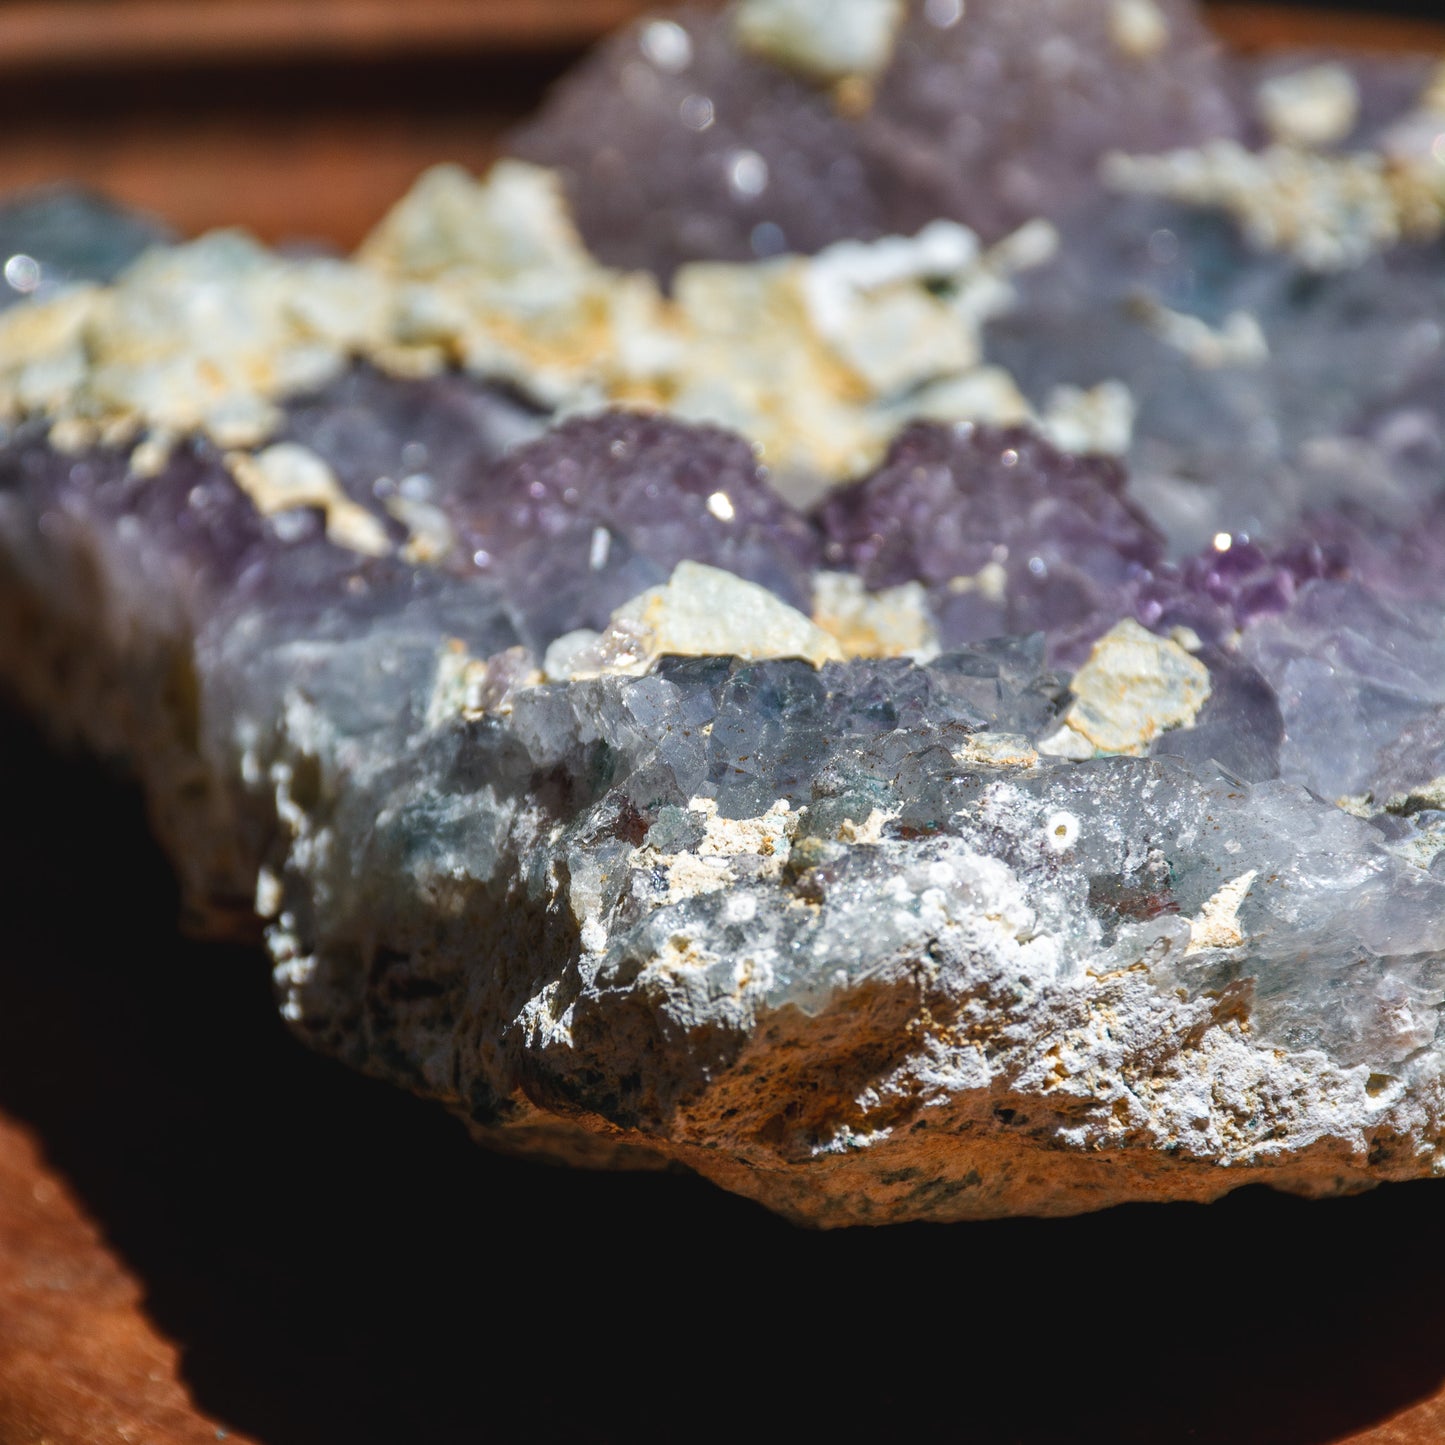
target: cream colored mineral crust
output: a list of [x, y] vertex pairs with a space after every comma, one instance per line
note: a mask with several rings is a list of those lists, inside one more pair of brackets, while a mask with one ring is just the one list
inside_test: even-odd
[[1169, 42], [1169, 22], [1154, 0], [1110, 0], [1110, 28], [1112, 41], [1128, 57], [1137, 61], [1151, 60], [1162, 51]]
[[1337, 67], [1323, 67], [1278, 77], [1262, 86], [1258, 103], [1276, 142], [1259, 152], [1250, 151], [1236, 141], [1223, 139], [1158, 156], [1110, 155], [1102, 165], [1104, 182], [1120, 192], [1161, 196], [1190, 205], [1223, 209], [1237, 221], [1250, 243], [1261, 250], [1286, 252], [1311, 269], [1326, 272], [1356, 267], [1373, 255], [1404, 242], [1429, 242], [1445, 231], [1445, 168], [1439, 159], [1440, 137], [1445, 131], [1445, 68], [1431, 81], [1412, 113], [1394, 125], [1373, 149], [1335, 153], [1318, 148], [1346, 136], [1353, 127], [1358, 105], [1352, 79]]
[[392, 549], [385, 529], [375, 517], [346, 496], [329, 464], [311, 450], [293, 443], [280, 443], [267, 447], [258, 453], [232, 452], [225, 458], [232, 476], [262, 516], [273, 516], [301, 508], [319, 508], [325, 516], [328, 537], [335, 545], [368, 555], [383, 555]]
[[571, 633], [549, 647], [543, 670], [550, 679], [571, 681], [617, 673], [641, 676], [662, 656], [731, 656], [751, 661], [796, 657], [816, 665], [845, 659], [836, 639], [768, 590], [715, 567], [686, 560], [677, 566], [667, 584], [652, 588], [618, 607], [603, 634]]
[[853, 574], [821, 572], [814, 579], [813, 621], [836, 640], [846, 657], [908, 657], [919, 662], [929, 661], [939, 653], [939, 644], [924, 585], [916, 581], [870, 594], [865, 588], [862, 579]]
[[1117, 624], [1098, 643], [1071, 682], [1073, 699], [1058, 729], [1039, 744], [1039, 751], [1057, 757], [1084, 759], [1102, 755], [1142, 755], [1154, 739], [1167, 730], [1192, 725], [1211, 692], [1210, 670], [1172, 639], [1157, 637], [1129, 618]]
[[1343, 141], [1357, 125], [1361, 100], [1356, 82], [1349, 70], [1339, 64], [1324, 64], [1273, 76], [1259, 86], [1256, 108], [1274, 140], [1280, 143], [1305, 147], [1325, 147]]
[[1196, 919], [1191, 921], [1187, 955], [1213, 949], [1234, 949], [1245, 943], [1245, 937], [1239, 921], [1239, 910], [1259, 874], [1256, 870], [1251, 870], [1228, 883], [1207, 901]]
[[1219, 326], [1212, 326], [1198, 317], [1172, 310], [1153, 298], [1141, 298], [1134, 308], [1151, 331], [1163, 341], [1186, 356], [1199, 368], [1209, 370], [1230, 366], [1258, 366], [1269, 360], [1269, 345], [1258, 318], [1246, 311], [1231, 312]]
[[882, 72], [891, 60], [897, 33], [906, 15], [905, 0], [740, 0], [733, 10], [733, 24], [739, 44], [744, 48], [816, 81], [835, 82], [857, 77], [870, 78]]
[[[1049, 258], [1058, 238], [1038, 222], [988, 249], [961, 225], [936, 221], [914, 237], [835, 245], [815, 257], [683, 267], [668, 298], [649, 274], [614, 271], [592, 260], [577, 235], [553, 172], [505, 159], [480, 181], [445, 165], [426, 173], [350, 260], [288, 258], [231, 231], [147, 253], [111, 287], [85, 285], [0, 313], [0, 421], [46, 417], [56, 446], [129, 445], [137, 474], [155, 474], [178, 439], [196, 433], [237, 454], [262, 449], [275, 433], [287, 397], [325, 385], [358, 357], [400, 376], [425, 375], [453, 366], [512, 386], [560, 415], [611, 406], [641, 408], [731, 427], [754, 441], [784, 490], [812, 492], [870, 469], [909, 420], [1036, 422], [1069, 449], [1121, 451], [1129, 444], [1133, 405], [1121, 386], [1062, 390], [1037, 417], [1008, 373], [983, 359], [982, 328], [1013, 304], [1012, 276]], [[447, 545], [440, 517], [398, 504], [410, 560], [432, 561]], [[332, 529], [338, 543], [374, 551], [378, 533], [354, 515]], [[277, 459], [253, 467], [233, 460], [233, 473], [258, 481]], [[266, 511], [278, 493], [269, 483], [246, 488]], [[329, 518], [345, 515], [344, 499], [327, 491]], [[326, 490], [311, 468], [310, 491]]]

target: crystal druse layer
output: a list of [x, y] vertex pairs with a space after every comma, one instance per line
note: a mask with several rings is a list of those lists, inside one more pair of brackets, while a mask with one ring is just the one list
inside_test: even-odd
[[1438, 1171], [1445, 1121], [1439, 1026], [1445, 983], [1445, 292], [1440, 283], [1445, 108], [1428, 64], [1229, 62], [1183, 4], [868, 4], [746, 3], [646, 22], [603, 47], [484, 180], [432, 172], [350, 260], [274, 255], [235, 233], [170, 247], [141, 222], [63, 195], [0, 208], [13, 304], [0, 312], [0, 673], [40, 714], [137, 771], [199, 926], [266, 935], [284, 1016], [315, 1046], [453, 1108], [488, 1143], [588, 1163], [681, 1163], [800, 1220], [823, 1224], [1072, 1212], [1132, 1199], [1212, 1198], [1249, 1181], [1320, 1195]]

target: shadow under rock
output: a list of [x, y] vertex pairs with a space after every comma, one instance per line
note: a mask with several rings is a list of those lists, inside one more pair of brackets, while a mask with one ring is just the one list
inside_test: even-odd
[[1429, 1395], [1445, 1377], [1445, 1263], [1437, 1244], [1443, 1192], [1427, 1183], [1319, 1206], [1252, 1190], [1214, 1207], [1133, 1207], [1083, 1219], [806, 1234], [688, 1177], [568, 1174], [487, 1155], [437, 1110], [307, 1053], [278, 1023], [260, 955], [180, 940], [167, 870], [146, 839], [134, 796], [90, 765], [49, 755], [23, 723], [0, 719], [0, 867], [10, 903], [0, 969], [0, 1106], [30, 1124], [145, 1289], [151, 1316], [182, 1348], [186, 1382], [204, 1409], [268, 1445], [441, 1445], [490, 1439], [620, 1441], [768, 1437], [803, 1426], [812, 1438], [921, 1437], [976, 1442], [1133, 1441], [1323, 1442]]

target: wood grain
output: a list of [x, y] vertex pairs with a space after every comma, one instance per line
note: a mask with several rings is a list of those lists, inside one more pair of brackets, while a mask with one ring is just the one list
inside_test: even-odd
[[422, 117], [385, 113], [309, 118], [303, 125], [284, 115], [256, 116], [243, 121], [232, 115], [201, 116], [181, 128], [168, 117], [139, 118], [117, 133], [103, 123], [70, 123], [0, 151], [0, 192], [48, 183], [62, 176], [163, 217], [187, 235], [239, 224], [268, 242], [316, 238], [348, 248], [354, 247], [426, 167], [446, 159], [480, 172], [494, 159], [503, 129], [514, 119], [512, 113]]
[[[571, 47], [587, 44], [648, 8], [644, 0], [405, 0], [206, 0], [11, 0], [0, 8], [0, 76], [33, 72], [196, 64], [348, 59], [381, 56]], [[1219, 0], [1209, 7], [1217, 30], [1233, 45], [1258, 48], [1300, 43], [1384, 49], [1439, 48], [1445, 41], [1445, 24], [1428, 20], [1335, 11], [1303, 12], [1296, 7]]]
[[[180, 1381], [180, 1355], [146, 1317], [141, 1286], [109, 1250], [65, 1183], [44, 1163], [32, 1134], [0, 1115], [0, 1439], [7, 1445], [110, 1445], [114, 1442], [152, 1442], [156, 1445], [215, 1445], [221, 1427], [196, 1409]], [[247, 1445], [246, 1437], [230, 1434], [231, 1445]]]
[[1291, 46], [1338, 47], [1385, 52], [1418, 51], [1434, 52], [1445, 50], [1445, 22], [1350, 11], [1303, 11], [1285, 6], [1258, 5], [1220, 0], [1207, 8], [1210, 20], [1217, 32], [1236, 50], [1261, 50]]
[[641, 12], [640, 0], [405, 0], [221, 0], [14, 0], [0, 8], [0, 76], [31, 71], [203, 64], [346, 59], [473, 50], [571, 47], [585, 44]]

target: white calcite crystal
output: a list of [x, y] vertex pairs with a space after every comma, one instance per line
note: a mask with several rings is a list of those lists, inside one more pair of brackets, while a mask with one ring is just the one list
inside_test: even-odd
[[[1235, 217], [1251, 243], [1261, 250], [1287, 252], [1315, 271], [1346, 270], [1404, 241], [1429, 241], [1445, 230], [1445, 181], [1431, 146], [1440, 132], [1440, 117], [1421, 117], [1409, 125], [1392, 151], [1323, 152], [1294, 141], [1255, 152], [1227, 138], [1161, 156], [1110, 155], [1103, 171], [1109, 185], [1122, 192], [1167, 197], [1193, 206], [1222, 208]], [[1417, 151], [1405, 137], [1428, 133], [1427, 143]]]
[[887, 66], [905, 11], [904, 0], [738, 0], [734, 20], [739, 45], [817, 81], [835, 81], [875, 75]]
[[1178, 312], [1153, 302], [1140, 302], [1140, 311], [1150, 328], [1163, 341], [1186, 356], [1196, 365], [1205, 369], [1257, 365], [1268, 360], [1269, 352], [1268, 341], [1257, 318], [1246, 311], [1233, 311], [1226, 316], [1221, 324], [1213, 326], [1199, 317]]
[[1209, 669], [1172, 639], [1159, 637], [1127, 618], [1100, 640], [1071, 682], [1073, 700], [1062, 717], [1059, 730], [1039, 744], [1041, 751], [1060, 757], [1086, 758], [1101, 755], [1141, 755], [1162, 732], [1194, 723], [1211, 691]]
[[1274, 75], [1260, 85], [1256, 99], [1260, 116], [1276, 142], [1306, 147], [1325, 147], [1345, 140], [1357, 125], [1360, 108], [1360, 91], [1352, 73], [1340, 64], [1324, 64]]
[[613, 673], [643, 674], [662, 656], [695, 657], [732, 656], [751, 661], [780, 658], [803, 658], [814, 665], [843, 660], [844, 653], [833, 636], [765, 589], [720, 569], [693, 562], [681, 562], [666, 584], [649, 590], [615, 609], [608, 627], [601, 635], [573, 632], [549, 647], [544, 667], [548, 677], [573, 680]]
[[[174, 437], [201, 432], [228, 448], [258, 447], [272, 438], [281, 421], [280, 398], [323, 385], [359, 356], [403, 378], [436, 374], [452, 366], [513, 387], [540, 406], [578, 412], [609, 405], [655, 409], [740, 430], [801, 490], [821, 490], [876, 463], [899, 428], [912, 418], [1009, 423], [1030, 420], [1034, 411], [1006, 371], [983, 360], [982, 329], [1011, 305], [1013, 276], [1048, 259], [1057, 240], [1050, 226], [1034, 223], [988, 249], [965, 227], [938, 221], [914, 236], [842, 243], [813, 258], [787, 257], [752, 265], [696, 265], [680, 272], [668, 297], [649, 274], [607, 269], [587, 254], [571, 221], [555, 174], [503, 159], [480, 181], [449, 165], [425, 173], [350, 260], [281, 258], [232, 231], [143, 256], [110, 287], [83, 285], [0, 315], [0, 419], [45, 415], [58, 442], [75, 449], [102, 439], [135, 443], [139, 468], [158, 470]], [[1058, 409], [1068, 442], [1088, 450], [1120, 450], [1129, 440], [1116, 384], [1069, 393]], [[435, 532], [434, 519], [422, 516], [413, 531]]]
[[346, 496], [330, 466], [315, 453], [294, 443], [276, 443], [253, 455], [241, 452], [228, 454], [226, 461], [232, 476], [262, 516], [275, 516], [313, 508], [325, 514], [327, 537], [337, 545], [363, 554], [382, 555], [392, 549], [385, 527], [371, 513]]
[[1235, 949], [1246, 942], [1239, 920], [1240, 909], [1258, 875], [1256, 870], [1251, 870], [1224, 886], [1205, 903], [1197, 918], [1191, 921], [1186, 955], [1214, 949]]
[[823, 572], [815, 578], [813, 621], [837, 641], [846, 657], [911, 657], [919, 661], [930, 661], [940, 650], [926, 589], [917, 581], [869, 594], [860, 578], [852, 574]]
[[343, 263], [326, 259], [289, 260], [275, 256], [238, 232], [219, 232], [189, 245], [147, 252], [111, 287], [84, 285], [64, 289], [34, 308], [19, 308], [0, 314], [0, 418], [42, 414], [83, 441], [205, 432], [223, 446], [246, 447], [268, 439], [279, 421], [274, 398], [323, 384], [341, 371], [348, 357], [386, 343], [389, 299], [365, 274]]
[[1124, 54], [1134, 60], [1147, 60], [1156, 57], [1169, 42], [1169, 20], [1154, 0], [1111, 0], [1109, 17], [1111, 36], [1115, 43]]

